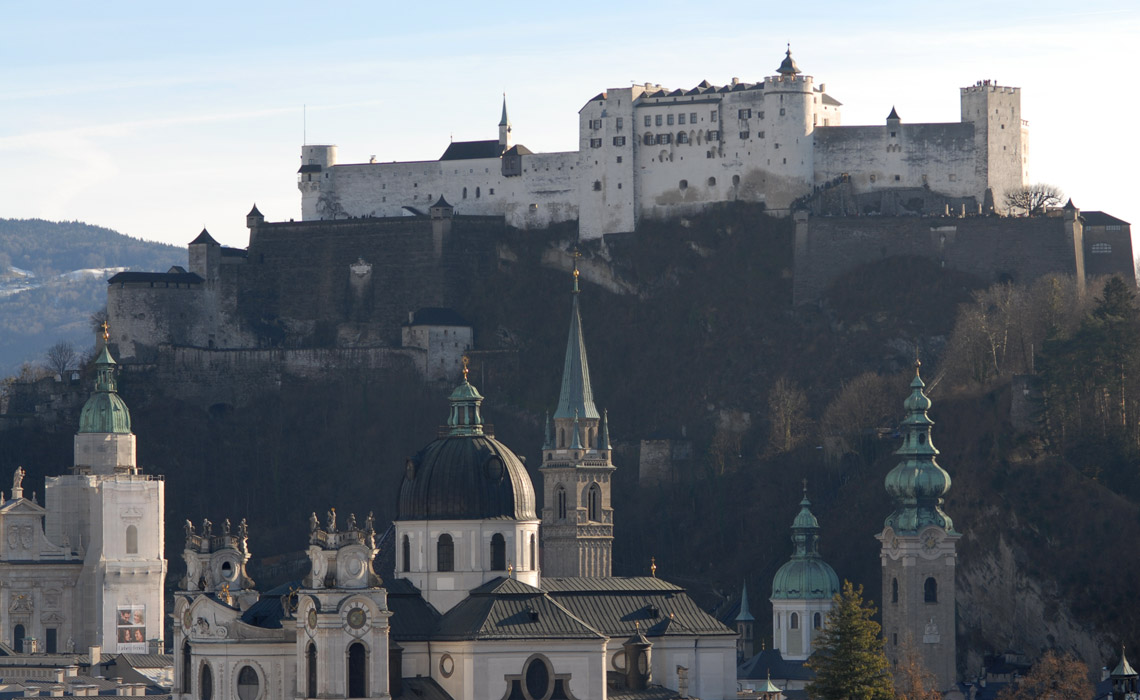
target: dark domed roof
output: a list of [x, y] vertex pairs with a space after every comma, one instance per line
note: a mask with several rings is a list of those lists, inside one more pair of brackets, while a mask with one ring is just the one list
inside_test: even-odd
[[505, 445], [484, 433], [479, 407], [483, 398], [467, 380], [465, 357], [464, 381], [450, 396], [449, 434], [431, 443], [408, 461], [399, 496], [397, 520], [476, 520], [493, 519], [536, 520], [534, 486], [520, 459]]
[[409, 460], [400, 491], [397, 520], [428, 520], [503, 519], [536, 520], [534, 488], [525, 468], [517, 456], [505, 445], [487, 435], [474, 436], [451, 436], [434, 441]]

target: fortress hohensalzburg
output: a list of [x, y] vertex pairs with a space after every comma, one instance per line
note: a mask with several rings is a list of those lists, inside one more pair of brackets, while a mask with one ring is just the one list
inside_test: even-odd
[[579, 112], [579, 148], [573, 152], [535, 153], [512, 141], [505, 100], [497, 140], [452, 142], [438, 160], [384, 163], [339, 164], [334, 145], [304, 145], [299, 176], [303, 220], [355, 217], [389, 217], [421, 213], [442, 196], [461, 214], [501, 216], [515, 228], [532, 229], [578, 219], [581, 239], [634, 230], [641, 217], [663, 218], [695, 212], [710, 203], [733, 201], [761, 202], [773, 213], [785, 212], [800, 198], [841, 179], [857, 194], [922, 187], [968, 205], [971, 210], [1001, 204], [1004, 193], [1027, 183], [1027, 122], [1021, 119], [1020, 90], [983, 81], [961, 89], [961, 119], [957, 123], [904, 124], [893, 109], [882, 126], [841, 126], [841, 103], [796, 66], [789, 49], [776, 74], [753, 84], [733, 79], [730, 85], [714, 86], [705, 81], [690, 90], [670, 90], [651, 84], [609, 89], [589, 100]]

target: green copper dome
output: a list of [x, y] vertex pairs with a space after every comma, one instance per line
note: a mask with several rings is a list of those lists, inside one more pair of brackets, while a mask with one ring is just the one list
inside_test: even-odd
[[920, 363], [916, 362], [916, 373], [911, 385], [912, 392], [903, 404], [908, 414], [903, 423], [904, 443], [895, 453], [902, 459], [885, 477], [885, 488], [895, 503], [895, 511], [885, 520], [885, 525], [897, 532], [916, 533], [926, 526], [934, 525], [953, 533], [952, 519], [942, 511], [943, 496], [951, 487], [951, 479], [948, 473], [938, 465], [935, 458], [940, 452], [932, 445], [931, 430], [933, 423], [925, 412], [931, 407], [931, 401], [922, 390], [925, 386], [919, 374]]
[[106, 433], [127, 434], [131, 432], [130, 413], [125, 403], [116, 392], [115, 371], [116, 364], [105, 345], [95, 362], [96, 372], [95, 391], [86, 402], [81, 412], [79, 433]]
[[484, 398], [472, 384], [467, 379], [468, 371], [466, 365], [467, 360], [465, 356], [464, 360], [463, 381], [449, 396], [451, 407], [448, 422], [450, 436], [466, 436], [483, 434], [480, 406]]
[[772, 599], [798, 600], [809, 599], [830, 599], [840, 591], [839, 580], [834, 570], [820, 557], [818, 549], [819, 533], [819, 522], [811, 511], [805, 488], [805, 494], [800, 504], [801, 508], [792, 525], [792, 538], [795, 548], [792, 558], [779, 569], [773, 578]]

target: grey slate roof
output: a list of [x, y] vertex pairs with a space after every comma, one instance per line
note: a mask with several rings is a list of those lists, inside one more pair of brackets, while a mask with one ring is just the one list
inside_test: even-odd
[[262, 594], [256, 603], [255, 603], [242, 614], [240, 619], [247, 624], [267, 629], [280, 629], [282, 625], [282, 620], [288, 617], [283, 605], [283, 597], [296, 590], [301, 589], [301, 580], [296, 580], [278, 586]]
[[543, 589], [561, 606], [593, 628], [610, 637], [625, 638], [631, 636], [639, 629], [651, 640], [655, 637], [691, 634], [736, 636], [736, 632], [730, 629], [703, 610], [688, 596], [684, 589], [656, 578], [648, 577], [631, 578], [543, 578], [541, 584]]
[[603, 635], [573, 615], [541, 590], [511, 578], [497, 578], [471, 591], [468, 597], [443, 615], [433, 639], [449, 640], [534, 639], [605, 639]]
[[506, 151], [504, 155], [530, 155], [534, 153], [531, 150], [523, 145], [519, 144], [513, 146]]
[[412, 583], [405, 579], [393, 578], [385, 581], [384, 586], [388, 592], [387, 600], [389, 609], [393, 614], [389, 620], [392, 638], [398, 641], [418, 641], [430, 639], [440, 619], [439, 613], [421, 597], [420, 592]]
[[801, 680], [806, 681], [815, 679], [815, 674], [806, 666], [804, 661], [796, 661], [784, 660], [780, 651], [773, 649], [766, 649], [743, 662], [738, 666], [737, 679], [759, 680], [767, 678], [782, 680]]
[[403, 692], [392, 700], [453, 700], [449, 694], [430, 677], [418, 677], [402, 678]]
[[147, 283], [182, 284], [200, 284], [205, 280], [195, 273], [187, 272], [176, 273], [140, 272], [129, 271], [117, 273], [108, 280], [108, 284]]
[[189, 245], [201, 244], [214, 245], [220, 245], [208, 232], [205, 227], [200, 233]]
[[503, 149], [501, 143], [497, 140], [451, 142], [439, 161], [474, 159], [497, 158], [502, 155]]
[[1130, 223], [1100, 211], [1083, 211], [1079, 214], [1085, 226], [1129, 225]]

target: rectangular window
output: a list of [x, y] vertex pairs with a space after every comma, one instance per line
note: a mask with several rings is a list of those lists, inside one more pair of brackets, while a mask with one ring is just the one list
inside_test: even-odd
[[785, 108], [783, 108], [781, 107], [779, 111], [780, 116], [785, 116], [786, 112]]
[[740, 109], [738, 113], [738, 119], [750, 119], [752, 115], [751, 109]]
[[674, 115], [672, 114], [668, 114], [667, 117], [667, 125], [671, 125], [670, 126], [674, 125]]
[[615, 126], [616, 130], [621, 131], [623, 128], [623, 123], [624, 121], [622, 117], [617, 117], [615, 121]]
[[613, 137], [613, 146], [624, 146], [626, 142], [626, 138], [623, 136]]
[[616, 157], [616, 162], [619, 164], [623, 162], [623, 157], [619, 155], [619, 156]]
[[1110, 224], [1105, 226], [1105, 231], [1122, 231], [1121, 225], [1117, 224]]
[[719, 141], [720, 137], [718, 130], [710, 130], [708, 133], [707, 140], [713, 142]]
[[758, 118], [762, 120], [765, 116], [765, 113], [762, 109], [758, 114]]
[[658, 113], [655, 117], [655, 122], [656, 126], [662, 126], [663, 122], [663, 115], [659, 114]]
[[644, 118], [644, 127], [648, 127], [652, 126], [651, 116], [647, 114]]
[[667, 144], [671, 143], [672, 138], [672, 134], [668, 133], [664, 133], [657, 136], [657, 144]]
[[757, 133], [758, 138], [763, 139], [765, 138], [765, 132], [766, 131], [762, 130]]
[[698, 113], [694, 112], [690, 114], [690, 124], [697, 124], [697, 114]]
[[602, 119], [590, 120], [590, 128], [594, 130], [598, 130], [602, 128]]
[[739, 134], [741, 139], [743, 140], [747, 140], [750, 136], [750, 132], [746, 130], [745, 131], [741, 131]]
[[686, 123], [686, 114], [682, 113], [678, 115], [678, 124], [681, 125], [685, 125]]
[[712, 110], [710, 114], [710, 121], [714, 121], [713, 122], [717, 121], [717, 112], [716, 110]]
[[600, 148], [602, 144], [602, 138], [591, 138], [590, 141], [590, 148]]

